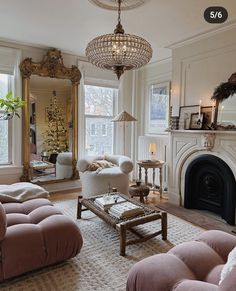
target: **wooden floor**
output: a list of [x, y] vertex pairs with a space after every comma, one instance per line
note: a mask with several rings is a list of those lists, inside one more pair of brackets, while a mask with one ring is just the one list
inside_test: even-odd
[[[163, 195], [164, 199], [160, 199], [160, 196], [158, 192], [151, 192], [148, 196], [148, 204], [159, 208], [168, 212], [169, 213], [174, 215], [193, 224], [201, 227], [207, 230], [216, 229], [224, 231], [232, 234], [236, 234], [236, 227], [228, 224], [218, 216], [213, 214], [206, 211], [192, 210], [169, 203], [166, 194]], [[52, 193], [50, 196], [50, 200], [53, 201], [68, 199], [76, 199], [82, 193], [79, 191], [71, 193], [62, 192], [58, 193]], [[134, 199], [140, 199], [135, 197]]]

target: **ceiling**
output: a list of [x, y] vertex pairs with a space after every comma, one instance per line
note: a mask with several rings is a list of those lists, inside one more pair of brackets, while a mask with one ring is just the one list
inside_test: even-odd
[[[68, 52], [81, 56], [85, 56], [85, 49], [88, 42], [95, 37], [102, 34], [110, 33], [114, 30], [117, 19], [117, 14], [115, 11], [102, 9], [94, 5], [89, 0], [42, 0], [38, 1], [34, 0], [0, 0], [0, 39], [14, 41], [39, 46], [54, 47], [60, 49], [64, 52]], [[227, 9], [229, 16], [227, 22], [223, 24], [226, 25], [236, 21], [236, 0], [147, 0], [144, 5], [132, 10], [122, 11], [121, 15], [122, 23], [126, 33], [136, 34], [143, 37], [151, 43], [154, 52], [151, 62], [169, 57], [172, 53], [167, 47], [171, 44], [181, 41], [214, 29], [218, 29], [221, 25], [217, 24], [210, 24], [205, 21], [203, 17], [204, 10], [210, 6], [223, 6]]]

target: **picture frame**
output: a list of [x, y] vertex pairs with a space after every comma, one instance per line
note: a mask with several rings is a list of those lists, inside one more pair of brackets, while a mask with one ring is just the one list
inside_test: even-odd
[[[204, 106], [206, 107], [201, 107], [201, 114], [202, 112], [204, 116], [203, 117], [203, 124], [202, 129], [205, 130], [211, 130], [212, 128], [212, 106]], [[213, 120], [214, 122], [214, 117]]]
[[182, 106], [180, 107], [179, 116], [179, 130], [186, 130], [190, 129], [191, 114], [196, 113], [198, 113], [199, 109], [199, 105], [193, 105], [189, 106]]
[[189, 129], [199, 130], [202, 129], [203, 125], [203, 119], [204, 115], [202, 112], [199, 117], [199, 113], [193, 113], [192, 112], [190, 121], [190, 125]]
[[170, 111], [169, 105], [170, 103], [170, 81], [165, 82], [150, 84], [148, 90], [148, 113], [147, 132], [150, 134], [156, 134], [165, 133], [166, 129], [169, 128], [170, 120], [169, 121]]

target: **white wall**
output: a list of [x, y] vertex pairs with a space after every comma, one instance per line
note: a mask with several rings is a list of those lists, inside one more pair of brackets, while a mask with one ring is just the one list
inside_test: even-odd
[[[141, 69], [133, 72], [133, 100], [132, 106], [134, 115], [138, 120], [135, 124], [133, 129], [133, 133], [130, 146], [131, 146], [130, 152], [135, 166], [133, 174], [133, 178], [136, 179], [138, 174], [137, 172], [138, 170], [136, 161], [142, 157], [138, 154], [144, 150], [140, 148], [145, 143], [139, 143], [138, 140], [141, 135], [143, 141], [146, 137], [147, 142], [151, 139], [158, 140], [158, 139], [163, 141], [162, 144], [163, 145], [162, 152], [165, 153], [165, 147], [168, 142], [168, 137], [167, 133], [159, 135], [152, 135], [148, 134], [147, 121], [148, 117], [149, 103], [148, 104], [149, 96], [149, 87], [153, 84], [163, 83], [164, 82], [171, 81], [172, 68], [172, 64], [171, 59], [165, 59], [165, 60], [149, 64]], [[158, 156], [159, 159], [164, 159], [164, 156], [160, 155], [162, 156]]]
[[217, 32], [213, 32], [202, 35], [185, 43], [180, 44], [172, 48], [173, 69], [172, 80], [172, 96], [173, 116], [179, 116], [179, 106], [195, 105], [198, 104], [201, 98], [204, 107], [212, 104], [210, 99], [215, 88], [221, 83], [227, 81], [231, 74], [236, 71], [236, 25], [234, 24], [227, 28], [223, 28]]

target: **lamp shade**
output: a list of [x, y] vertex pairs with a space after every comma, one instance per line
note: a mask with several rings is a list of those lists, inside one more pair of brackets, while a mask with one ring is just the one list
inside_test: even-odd
[[112, 121], [115, 122], [130, 121], [136, 121], [138, 120], [131, 115], [125, 111], [123, 111], [119, 113]]
[[155, 153], [156, 151], [156, 144], [155, 143], [151, 143], [149, 146], [149, 152], [151, 153]]

